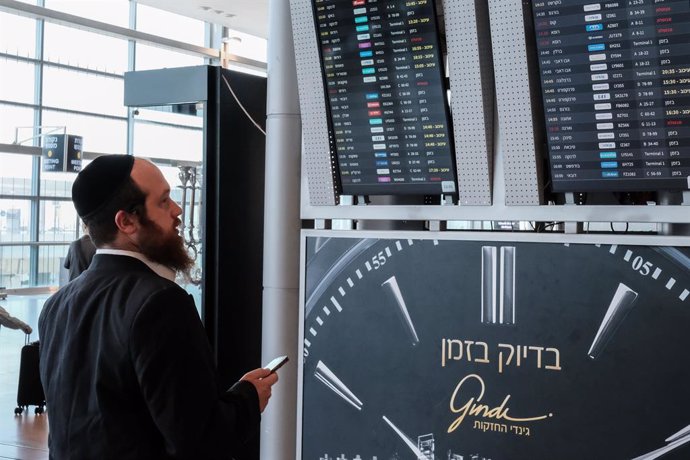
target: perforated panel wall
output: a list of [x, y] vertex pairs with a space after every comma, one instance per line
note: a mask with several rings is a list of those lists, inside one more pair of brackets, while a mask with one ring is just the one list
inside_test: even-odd
[[336, 199], [333, 176], [335, 166], [331, 160], [324, 88], [319, 59], [319, 53], [311, 0], [290, 0], [300, 105], [302, 117], [302, 177], [308, 179], [309, 203], [313, 206], [336, 205]]
[[518, 0], [489, 0], [490, 19], [499, 127], [504, 161], [505, 205], [536, 205], [542, 202], [542, 195], [541, 179], [538, 168], [532, 105], [529, 81], [527, 49], [524, 27], [522, 2]]
[[489, 28], [488, 8], [486, 2], [471, 0], [446, 0], [444, 6], [445, 24], [451, 93], [451, 101], [460, 205], [490, 205], [492, 200], [491, 187], [493, 148], [493, 137], [494, 99], [492, 58]]

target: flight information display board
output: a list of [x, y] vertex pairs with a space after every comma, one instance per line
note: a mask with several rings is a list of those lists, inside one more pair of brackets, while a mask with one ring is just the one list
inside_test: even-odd
[[690, 188], [690, 37], [690, 3], [686, 0], [632, 0], [597, 2], [587, 1], [533, 0], [532, 4], [553, 190], [557, 192], [683, 190]]
[[456, 192], [455, 170], [441, 55], [433, 0], [313, 0], [330, 121], [331, 141], [339, 168], [342, 193], [352, 195], [447, 194]]

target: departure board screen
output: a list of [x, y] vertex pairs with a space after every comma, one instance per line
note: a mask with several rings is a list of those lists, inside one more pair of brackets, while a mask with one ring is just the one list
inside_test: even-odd
[[690, 187], [690, 24], [690, 2], [686, 0], [632, 0], [599, 2], [571, 0], [533, 0], [532, 4], [553, 192], [682, 190]]
[[331, 144], [338, 163], [342, 193], [351, 195], [446, 194], [456, 192], [455, 171], [441, 55], [433, 0], [313, 0], [314, 10], [330, 120]]

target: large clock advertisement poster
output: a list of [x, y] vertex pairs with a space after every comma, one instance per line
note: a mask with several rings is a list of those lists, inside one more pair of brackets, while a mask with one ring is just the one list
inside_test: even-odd
[[305, 258], [301, 403], [301, 458], [307, 460], [345, 460], [440, 459], [447, 460], [689, 459], [690, 451], [690, 248], [676, 247], [417, 239], [338, 238], [307, 236]]

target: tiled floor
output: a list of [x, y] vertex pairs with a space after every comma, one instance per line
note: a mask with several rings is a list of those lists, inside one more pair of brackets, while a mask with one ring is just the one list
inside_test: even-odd
[[[48, 458], [47, 440], [48, 436], [48, 421], [46, 415], [34, 415], [33, 407], [19, 416], [14, 415], [16, 403], [18, 376], [21, 348], [24, 344], [25, 336], [23, 332], [2, 327], [0, 331], [0, 459], [42, 460]], [[0, 305], [12, 315], [29, 324], [34, 330], [30, 340], [37, 340], [37, 322], [40, 311], [47, 295], [39, 296], [10, 296], [5, 300], [0, 300]]]

